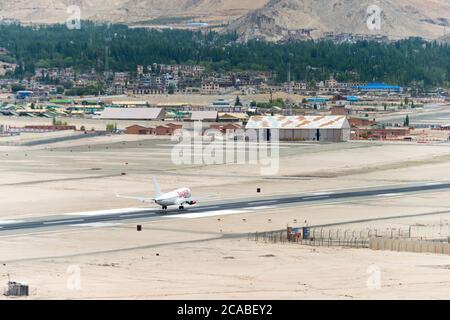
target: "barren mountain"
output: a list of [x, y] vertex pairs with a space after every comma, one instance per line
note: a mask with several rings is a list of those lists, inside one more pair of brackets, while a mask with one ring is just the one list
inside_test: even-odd
[[[258, 38], [273, 40], [282, 40], [296, 29], [298, 34], [304, 29], [312, 29], [311, 37], [321, 37], [325, 32], [342, 33], [384, 35], [393, 38], [401, 38], [411, 36], [419, 36], [429, 39], [435, 39], [442, 36], [445, 32], [446, 27], [450, 27], [450, 0], [323, 0], [270, 0], [265, 6], [247, 14], [230, 25], [229, 30], [237, 31], [243, 39]], [[367, 22], [375, 14], [367, 9], [374, 4], [380, 8], [380, 28], [369, 28]]]
[[80, 8], [81, 18], [100, 21], [123, 22], [129, 23], [139, 21], [143, 21], [161, 17], [188, 17], [199, 18], [206, 21], [235, 19], [251, 11], [261, 7], [269, 1], [267, 0], [111, 0], [107, 1], [101, 0], [16, 0], [0, 0], [0, 18], [18, 20], [22, 22], [45, 23], [64, 22], [72, 15], [67, 11], [70, 6], [75, 5]]
[[[0, 19], [15, 19], [23, 22], [44, 23], [64, 22], [74, 13], [67, 10], [73, 4], [80, 8], [81, 18], [99, 21], [121, 22], [141, 25], [151, 21], [163, 24], [176, 24], [185, 20], [212, 22], [218, 24], [231, 23], [226, 30], [238, 32], [242, 39], [258, 38], [275, 41], [299, 37], [321, 37], [327, 32], [378, 35], [388, 36], [395, 39], [411, 36], [419, 36], [429, 39], [445, 38], [446, 29], [450, 30], [450, 0], [246, 0], [75, 0], [0, 0]], [[373, 14], [367, 9], [374, 4], [380, 8], [380, 28], [369, 28], [367, 22]]]

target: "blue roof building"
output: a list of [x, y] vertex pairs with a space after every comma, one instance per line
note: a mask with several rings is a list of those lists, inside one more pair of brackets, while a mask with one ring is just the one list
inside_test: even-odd
[[33, 92], [32, 91], [22, 90], [21, 91], [17, 91], [16, 95], [17, 99], [25, 99], [32, 96], [33, 94]]
[[379, 92], [390, 92], [392, 91], [397, 92], [401, 92], [402, 88], [399, 86], [389, 85], [382, 83], [369, 83], [366, 85], [352, 87], [355, 89], [362, 90], [360, 91]]
[[328, 98], [318, 97], [310, 97], [312, 98], [307, 98], [306, 100], [307, 102], [318, 103], [325, 103], [329, 101], [329, 99]]
[[358, 102], [360, 100], [359, 97], [355, 96], [347, 96], [346, 99], [347, 101], [352, 102]]

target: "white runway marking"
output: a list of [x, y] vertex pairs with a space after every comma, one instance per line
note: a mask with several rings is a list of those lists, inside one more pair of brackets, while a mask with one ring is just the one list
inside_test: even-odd
[[42, 224], [46, 225], [49, 225], [62, 224], [76, 222], [82, 222], [85, 220], [83, 219], [74, 219], [70, 220], [65, 220], [55, 221], [45, 222]]
[[118, 217], [135, 217], [144, 216], [148, 216], [148, 213], [142, 213], [138, 214], [133, 214], [121, 215]]
[[247, 204], [249, 205], [257, 205], [264, 204], [275, 203], [279, 201], [277, 200], [272, 200], [268, 201], [263, 201], [251, 202]]
[[439, 185], [443, 183], [433, 182], [431, 183], [424, 184], [427, 186]]
[[250, 210], [259, 210], [274, 209], [279, 207], [275, 206], [255, 206], [257, 207], [246, 208], [247, 211], [247, 209]]
[[376, 197], [391, 197], [404, 195], [401, 193], [387, 193], [389, 194], [384, 194], [376, 195]]
[[320, 196], [333, 194], [333, 192], [318, 192], [316, 193], [311, 193], [311, 195], [316, 196]]
[[19, 223], [26, 222], [23, 220], [0, 220], [0, 225], [10, 224]]
[[237, 214], [250, 213], [250, 211], [242, 210], [216, 210], [218, 211], [213, 211], [196, 213], [192, 213], [173, 215], [169, 215], [165, 217], [170, 218], [184, 218], [188, 219], [197, 218], [208, 217], [215, 216], [228, 215]]
[[83, 227], [90, 227], [94, 228], [103, 227], [113, 227], [115, 226], [122, 225], [122, 223], [117, 223], [99, 222], [94, 222], [94, 223], [76, 224], [70, 226]]
[[83, 212], [67, 213], [63, 215], [76, 216], [96, 216], [114, 214], [135, 213], [145, 211], [154, 211], [157, 209], [151, 208], [124, 208], [120, 209], [113, 209], [107, 210], [93, 211]]

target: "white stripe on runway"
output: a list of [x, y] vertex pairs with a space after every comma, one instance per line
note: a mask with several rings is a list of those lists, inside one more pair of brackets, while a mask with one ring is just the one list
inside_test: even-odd
[[388, 194], [384, 194], [376, 195], [376, 197], [389, 197], [400, 196], [404, 194], [402, 193], [386, 193]]
[[198, 218], [215, 216], [239, 214], [248, 213], [252, 211], [240, 210], [216, 210], [218, 211], [213, 211], [196, 213], [192, 213], [173, 215], [169, 215], [165, 217], [169, 218], [183, 218], [187, 219]]
[[148, 216], [148, 213], [142, 213], [138, 214], [129, 214], [121, 215], [118, 217], [135, 217], [144, 216]]
[[311, 193], [311, 195], [316, 196], [330, 195], [334, 193], [332, 192], [318, 192], [316, 193]]
[[44, 225], [47, 225], [62, 224], [76, 222], [82, 222], [85, 220], [83, 219], [74, 219], [72, 220], [63, 220], [57, 221], [43, 222]]
[[276, 206], [255, 206], [257, 207], [245, 208], [247, 210], [265, 210], [279, 208]]
[[99, 222], [94, 222], [94, 223], [76, 224], [70, 226], [83, 227], [90, 227], [94, 228], [105, 227], [112, 227], [122, 225], [122, 223], [117, 223]]
[[263, 201], [251, 202], [247, 204], [249, 205], [259, 205], [264, 204], [275, 203], [279, 201], [277, 200], [272, 200], [268, 201]]
[[0, 220], [0, 225], [12, 224], [26, 222], [23, 220]]
[[144, 211], [155, 211], [158, 209], [150, 208], [123, 208], [119, 209], [113, 209], [107, 210], [93, 211], [83, 212], [67, 213], [63, 215], [76, 216], [96, 216], [114, 214], [115, 214], [136, 213]]

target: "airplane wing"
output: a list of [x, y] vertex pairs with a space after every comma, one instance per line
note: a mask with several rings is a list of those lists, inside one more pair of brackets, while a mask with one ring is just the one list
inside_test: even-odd
[[131, 196], [126, 196], [118, 194], [116, 194], [116, 197], [121, 198], [130, 199], [139, 201], [144, 202], [152, 202], [155, 200], [152, 198], [141, 197]]

